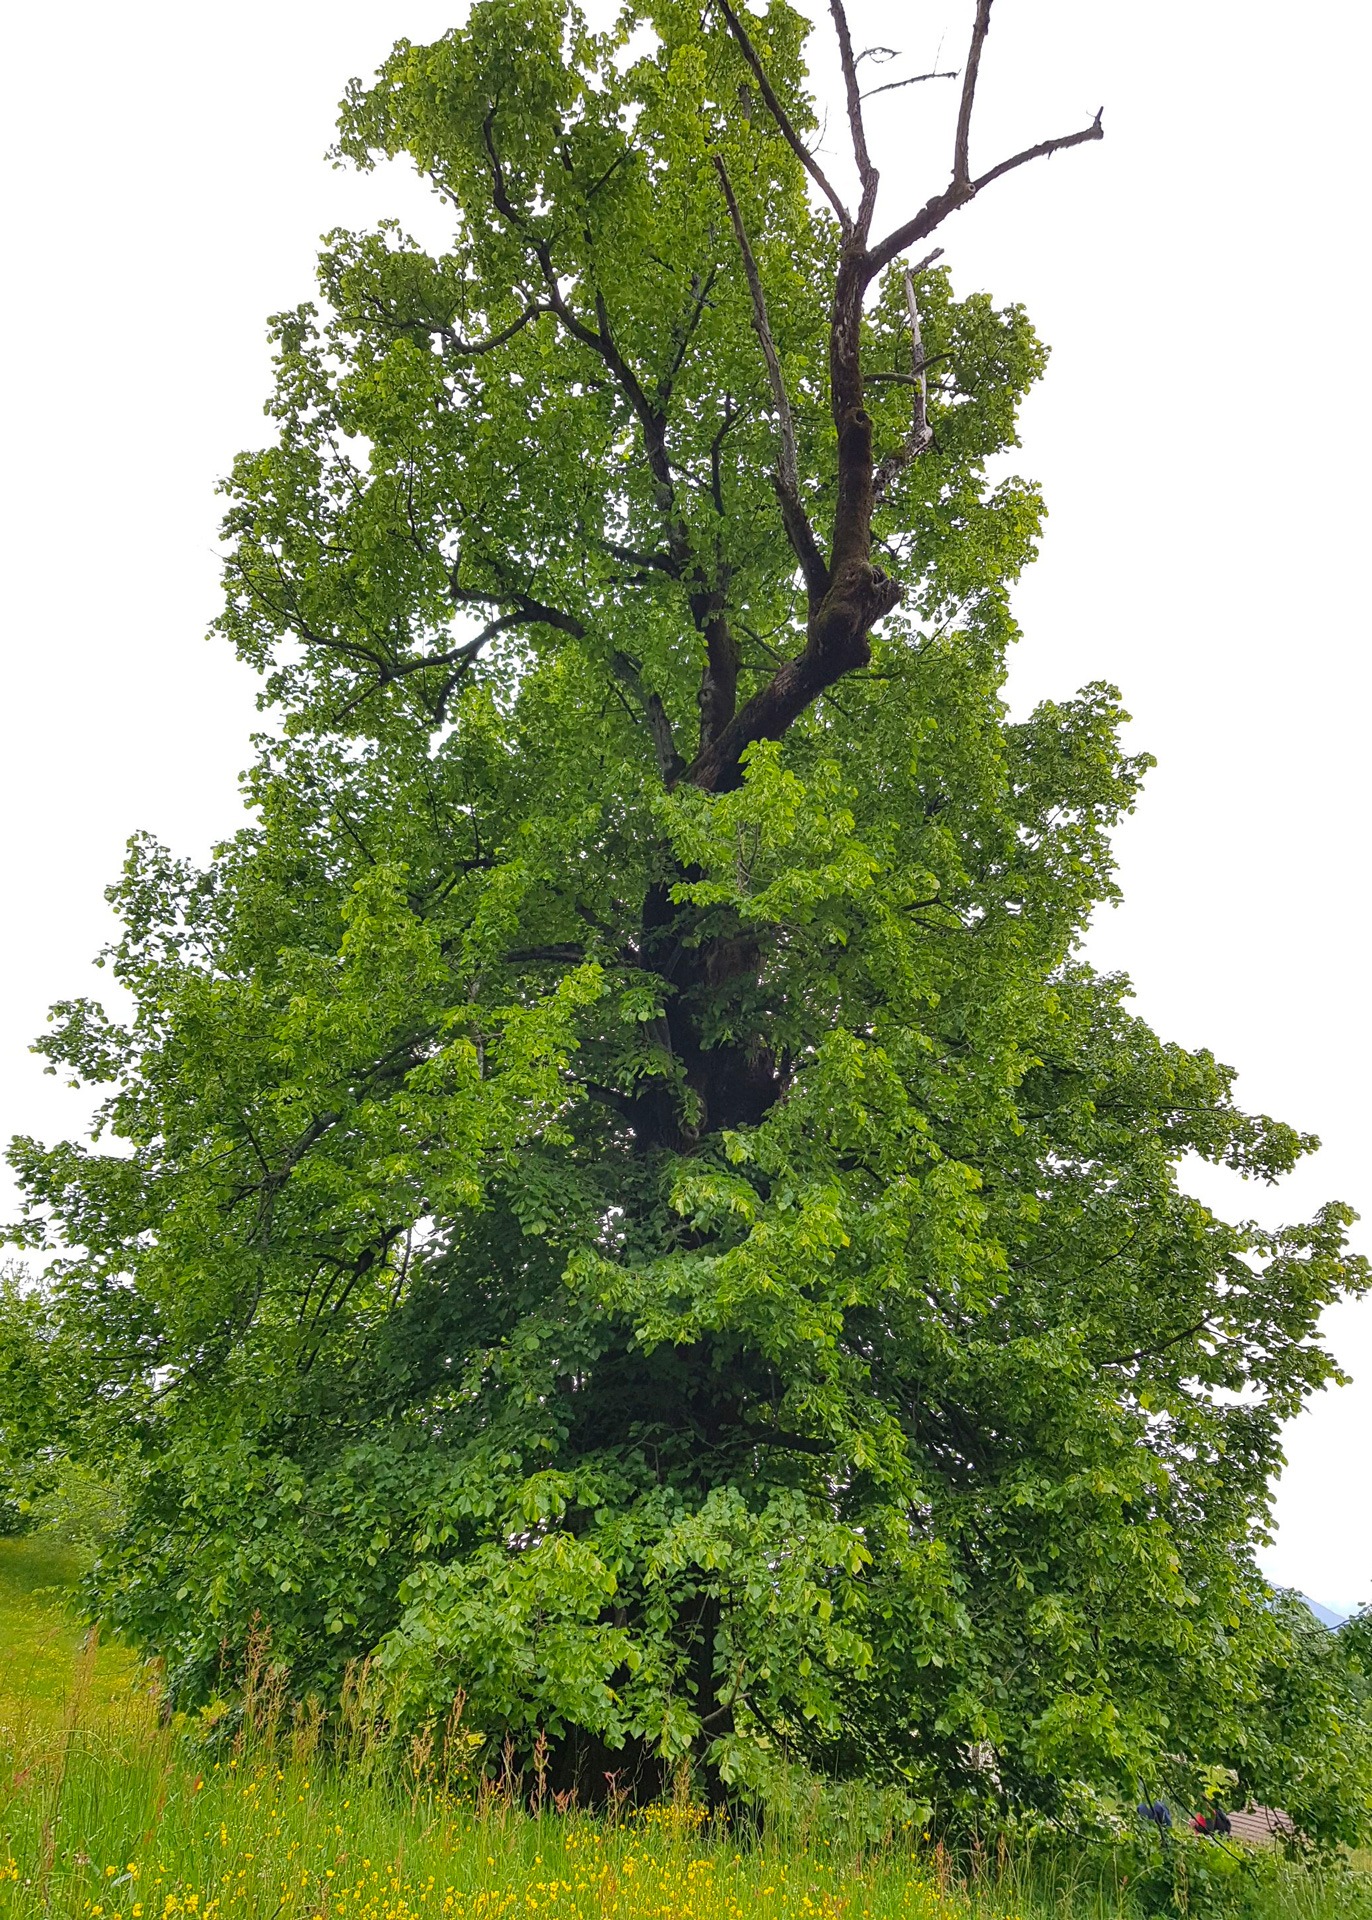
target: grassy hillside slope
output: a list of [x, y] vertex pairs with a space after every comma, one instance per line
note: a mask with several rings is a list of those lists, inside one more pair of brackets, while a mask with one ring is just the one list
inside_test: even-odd
[[756, 1837], [715, 1825], [687, 1798], [619, 1820], [530, 1812], [511, 1786], [444, 1781], [437, 1741], [379, 1746], [354, 1700], [347, 1758], [325, 1765], [316, 1718], [286, 1723], [268, 1670], [262, 1676], [251, 1729], [207, 1741], [203, 1732], [162, 1724], [149, 1678], [127, 1651], [100, 1645], [80, 1627], [70, 1603], [78, 1557], [41, 1539], [0, 1540], [0, 1920], [516, 1920], [936, 1920], [1106, 1920], [1171, 1912], [1206, 1920], [1372, 1920], [1372, 1886], [1363, 1875], [1310, 1873], [1184, 1841], [1166, 1865], [1145, 1847], [1030, 1857], [1000, 1849], [960, 1863], [897, 1824], [880, 1833], [880, 1808], [799, 1794], [788, 1819]]
[[[69, 1702], [86, 1633], [69, 1604], [82, 1559], [78, 1550], [40, 1537], [0, 1538], [0, 1750], [17, 1750], [35, 1738], [59, 1730]], [[101, 1720], [127, 1711], [137, 1667], [133, 1657], [124, 1649], [101, 1645], [93, 1658], [80, 1663], [85, 1694], [80, 1707], [87, 1720]]]

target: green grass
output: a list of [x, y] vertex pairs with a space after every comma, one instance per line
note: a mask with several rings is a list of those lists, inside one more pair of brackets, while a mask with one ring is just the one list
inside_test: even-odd
[[[71, 1696], [78, 1656], [86, 1636], [69, 1603], [83, 1561], [79, 1550], [41, 1537], [0, 1538], [0, 1751], [22, 1749], [33, 1736], [59, 1727]], [[137, 1667], [131, 1655], [117, 1647], [102, 1647], [85, 1663], [82, 1711], [89, 1721], [127, 1710]]]
[[[685, 1798], [618, 1822], [570, 1814], [535, 1817], [497, 1788], [463, 1792], [438, 1777], [432, 1749], [421, 1740], [399, 1755], [356, 1742], [350, 1763], [325, 1766], [312, 1721], [273, 1733], [270, 1684], [254, 1741], [213, 1754], [184, 1730], [160, 1724], [154, 1698], [131, 1655], [87, 1640], [65, 1600], [78, 1565], [71, 1552], [31, 1539], [0, 1541], [0, 1920], [402, 1920], [797, 1920], [1107, 1920], [1165, 1910], [1221, 1920], [1371, 1920], [1372, 1882], [1362, 1876], [1306, 1874], [1271, 1858], [1247, 1864], [1183, 1842], [1183, 1887], [1160, 1908], [1128, 1853], [991, 1856], [970, 1877], [957, 1873], [943, 1851], [905, 1833], [864, 1849], [840, 1838], [845, 1828], [801, 1804], [788, 1830], [745, 1843]], [[1221, 1869], [1212, 1885], [1195, 1876]]]

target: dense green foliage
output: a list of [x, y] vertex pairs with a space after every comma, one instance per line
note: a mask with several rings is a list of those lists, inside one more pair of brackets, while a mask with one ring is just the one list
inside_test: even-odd
[[[107, 1084], [107, 1146], [15, 1144], [34, 1242], [56, 1246], [45, 1347], [69, 1450], [119, 1467], [128, 1517], [95, 1582], [106, 1618], [168, 1657], [177, 1701], [194, 1705], [228, 1684], [259, 1615], [298, 1686], [334, 1698], [345, 1662], [374, 1651], [403, 1715], [443, 1714], [456, 1690], [492, 1741], [550, 1735], [559, 1780], [655, 1769], [693, 1750], [724, 1783], [760, 1783], [783, 1750], [832, 1773], [887, 1778], [949, 1817], [993, 1799], [1079, 1818], [1174, 1770], [1224, 1767], [1328, 1837], [1354, 1835], [1368, 1778], [1362, 1722], [1254, 1569], [1281, 1423], [1335, 1370], [1314, 1334], [1323, 1306], [1367, 1277], [1344, 1250], [1345, 1209], [1276, 1236], [1223, 1222], [1177, 1186], [1188, 1152], [1271, 1181], [1312, 1142], [1233, 1105], [1229, 1070], [1157, 1038], [1077, 952], [1090, 913], [1113, 896], [1109, 835], [1144, 771], [1119, 745], [1116, 694], [1099, 685], [1011, 723], [1000, 699], [1012, 582], [1032, 555], [1042, 512], [1034, 487], [997, 473], [1044, 355], [1026, 319], [872, 244], [862, 220], [815, 209], [779, 120], [806, 129], [801, 20], [779, 3], [749, 26], [777, 111], [768, 109], [743, 27], [659, 0], [598, 38], [559, 0], [482, 0], [466, 29], [395, 54], [343, 107], [343, 155], [410, 154], [452, 211], [452, 250], [430, 258], [395, 227], [327, 242], [318, 303], [278, 317], [272, 443], [233, 468], [224, 635], [261, 671], [273, 723], [246, 783], [255, 818], [201, 870], [140, 839], [113, 894], [125, 931], [108, 959], [131, 1013], [66, 1003], [42, 1047], [77, 1082]], [[923, 382], [931, 436], [909, 437]]]

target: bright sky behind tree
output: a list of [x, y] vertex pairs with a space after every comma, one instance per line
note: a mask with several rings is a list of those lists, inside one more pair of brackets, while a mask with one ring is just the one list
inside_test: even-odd
[[[1043, 555], [1016, 595], [1025, 635], [1011, 685], [1018, 706], [1101, 677], [1116, 681], [1158, 766], [1119, 842], [1125, 902], [1093, 934], [1093, 957], [1134, 975], [1140, 1011], [1164, 1034], [1239, 1065], [1239, 1100], [1319, 1132], [1326, 1147], [1277, 1192], [1228, 1193], [1208, 1169], [1197, 1190], [1268, 1221], [1299, 1218], [1333, 1195], [1372, 1215], [1372, 1025], [1366, 1009], [1368, 614], [1364, 570], [1369, 416], [1365, 362], [1367, 164], [1358, 134], [1372, 25], [1348, 0], [1293, 7], [1000, 0], [984, 64], [978, 129], [989, 160], [1105, 107], [1106, 141], [1010, 179], [941, 233], [956, 287], [1024, 301], [1055, 357], [1026, 410], [1021, 470], [1044, 483], [1051, 515]], [[83, 2], [11, 14], [2, 36], [12, 93], [5, 209], [15, 287], [1, 317], [9, 376], [5, 508], [4, 896], [9, 906], [0, 980], [0, 1132], [72, 1133], [80, 1108], [24, 1050], [51, 999], [106, 986], [88, 963], [111, 929], [101, 895], [139, 826], [196, 855], [235, 823], [255, 687], [223, 646], [199, 640], [217, 605], [215, 481], [237, 450], [264, 438], [265, 315], [305, 297], [318, 233], [396, 212], [422, 237], [437, 236], [437, 208], [396, 168], [363, 179], [323, 163], [343, 82], [374, 67], [396, 36], [436, 37], [453, 17], [441, 0], [246, 0], [230, 13], [132, 0], [116, 10]], [[1372, 1457], [1372, 1301], [1339, 1310], [1329, 1331], [1356, 1384], [1322, 1398], [1291, 1434], [1268, 1573], [1340, 1608], [1372, 1597], [1365, 1463]], [[943, 177], [955, 89], [937, 80], [873, 102], [872, 138], [895, 211]], [[856, 0], [854, 32], [903, 52], [876, 80], [956, 63], [966, 38], [966, 5]]]

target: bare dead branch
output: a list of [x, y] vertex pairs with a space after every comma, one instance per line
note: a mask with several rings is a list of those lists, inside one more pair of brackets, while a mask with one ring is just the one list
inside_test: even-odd
[[828, 571], [804, 507], [800, 489], [794, 426], [782, 371], [768, 319], [764, 292], [738, 203], [722, 155], [716, 154], [714, 159], [740, 252], [753, 307], [753, 322], [767, 368], [778, 424], [779, 446], [774, 479], [787, 535], [803, 570], [812, 604], [822, 597], [828, 586]]
[[913, 397], [913, 417], [911, 429], [902, 447], [883, 460], [874, 477], [873, 489], [875, 500], [880, 501], [891, 481], [929, 446], [933, 439], [933, 430], [927, 418], [927, 361], [924, 355], [921, 326], [914, 281], [914, 270], [907, 270], [904, 275], [907, 309], [911, 330]]
[[870, 158], [861, 108], [861, 95], [845, 7], [842, 0], [830, 0], [830, 9], [838, 41], [846, 94], [847, 110], [854, 155], [862, 192], [855, 228], [861, 244], [865, 244], [876, 202], [879, 175]]
[[1079, 145], [1086, 142], [1103, 138], [1103, 108], [1100, 108], [1089, 127], [1072, 134], [1043, 141], [1005, 160], [978, 177], [971, 185], [974, 194], [995, 180], [1027, 163]]
[[927, 421], [927, 388], [923, 342], [913, 271], [908, 269], [904, 275], [907, 309], [911, 330], [912, 352], [912, 371], [917, 379], [915, 406], [915, 431], [926, 442], [931, 433]]
[[845, 234], [851, 230], [852, 221], [842, 201], [799, 135], [776, 94], [750, 38], [728, 0], [715, 0], [757, 81], [763, 100], [787, 143], [830, 203]]
[[904, 79], [886, 83], [865, 91], [861, 97], [867, 99], [888, 91], [898, 90], [910, 85], [943, 78], [954, 79], [958, 78], [958, 70], [932, 70], [927, 72], [910, 76]]
[[[871, 665], [870, 632], [901, 600], [901, 584], [873, 560], [872, 514], [881, 490], [930, 444], [928, 358], [924, 352], [914, 278], [939, 255], [937, 250], [908, 271], [905, 282], [911, 337], [911, 374], [879, 376], [910, 384], [913, 400], [911, 429], [903, 445], [878, 467], [873, 458], [873, 424], [864, 402], [863, 320], [865, 292], [884, 268], [933, 233], [946, 218], [1001, 175], [1031, 160], [1102, 136], [1100, 117], [1080, 132], [1043, 142], [975, 177], [970, 166], [970, 134], [981, 56], [989, 29], [992, 0], [976, 0], [971, 42], [963, 76], [950, 180], [919, 211], [874, 246], [866, 241], [877, 177], [868, 152], [856, 75], [861, 57], [853, 55], [843, 0], [830, 0], [848, 90], [850, 126], [863, 191], [858, 222], [850, 219], [787, 119], [730, 0], [715, 0], [760, 85], [779, 129], [840, 216], [844, 241], [834, 278], [829, 327], [829, 400], [838, 442], [832, 533], [824, 575], [808, 566], [809, 606], [803, 645], [758, 688], [713, 739], [703, 737], [700, 752], [679, 777], [709, 792], [727, 791], [741, 783], [743, 756], [756, 741], [780, 739], [798, 716], [845, 677]], [[749, 282], [755, 327], [766, 361], [781, 438], [775, 481], [789, 536], [804, 566], [806, 551], [790, 510], [800, 496], [794, 430], [756, 265], [724, 162], [715, 159]]]
[[970, 128], [982, 49], [989, 29], [992, 0], [977, 0], [976, 12], [970, 46], [963, 73], [963, 83], [955, 139], [953, 177], [954, 187], [967, 188], [971, 181], [969, 158]]

